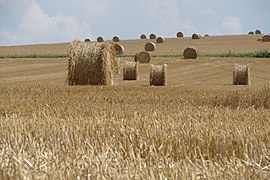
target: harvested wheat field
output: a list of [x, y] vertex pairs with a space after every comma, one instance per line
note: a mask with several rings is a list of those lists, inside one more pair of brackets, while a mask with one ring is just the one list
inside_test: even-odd
[[[231, 55], [265, 50], [270, 51], [270, 43], [256, 41], [263, 35], [240, 35], [238, 36], [220, 36], [202, 37], [194, 42], [191, 37], [179, 38], [166, 38], [166, 43], [157, 44], [156, 50], [151, 53], [151, 64], [138, 64], [139, 72], [139, 79], [134, 81], [123, 81], [123, 68], [126, 63], [134, 62], [134, 55], [144, 50], [145, 43], [154, 39], [121, 40], [121, 45], [125, 46], [125, 52], [120, 57], [120, 73], [116, 74], [115, 86], [69, 86], [67, 81], [68, 69], [68, 57], [65, 57], [70, 43], [4, 47], [0, 47], [0, 56], [5, 58], [0, 58], [0, 179], [269, 179], [270, 173], [270, 58], [240, 57], [219, 57], [220, 54], [227, 53]], [[149, 82], [151, 65], [167, 64], [166, 86], [150, 86]], [[250, 85], [233, 85], [233, 72], [235, 64], [250, 66]], [[186, 47], [194, 47], [201, 53], [197, 59], [184, 59], [182, 53]]]

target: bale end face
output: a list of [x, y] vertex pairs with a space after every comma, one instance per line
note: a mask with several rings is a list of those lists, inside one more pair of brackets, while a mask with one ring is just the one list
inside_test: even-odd
[[247, 34], [250, 35], [254, 35], [254, 33], [255, 32], [251, 31]]
[[198, 52], [195, 48], [191, 47], [187, 48], [186, 48], [183, 53], [184, 58], [187, 59], [196, 59], [198, 56]]
[[124, 52], [124, 47], [121, 45], [117, 43], [116, 42], [115, 47], [116, 54], [123, 54]]
[[83, 41], [86, 42], [90, 42], [92, 41], [88, 38], [87, 38]]
[[147, 52], [146, 51], [142, 51], [142, 52], [137, 53], [134, 58], [135, 63], [136, 62], [143, 63], [149, 63], [151, 59], [151, 55]]
[[144, 34], [143, 33], [140, 37], [140, 39], [147, 39], [146, 35]]
[[151, 65], [150, 78], [150, 86], [166, 86], [167, 84], [167, 65], [165, 64], [163, 65]]
[[104, 38], [100, 36], [97, 38], [97, 42], [104, 42]]
[[138, 78], [138, 64], [136, 63], [129, 63], [125, 64], [125, 65], [123, 69], [123, 80], [137, 80]]
[[156, 46], [153, 42], [149, 42], [145, 44], [145, 51], [155, 51], [156, 47]]
[[156, 39], [158, 37], [153, 33], [151, 34], [150, 34], [149, 38], [152, 39]]
[[260, 30], [256, 30], [255, 33], [256, 34], [261, 34], [261, 31]]
[[194, 33], [192, 36], [192, 39], [200, 39], [201, 37], [202, 36], [198, 33]]
[[156, 43], [164, 43], [164, 38], [163, 37], [159, 37], [156, 39]]
[[120, 38], [118, 36], [114, 36], [112, 40], [114, 41], [112, 42], [120, 42]]
[[270, 35], [265, 35], [262, 37], [262, 41], [265, 42], [270, 42]]
[[246, 66], [242, 65], [235, 65], [233, 73], [233, 85], [250, 85], [250, 68], [247, 64]]
[[177, 32], [176, 36], [178, 37], [176, 38], [180, 38], [184, 37], [184, 36], [183, 32]]

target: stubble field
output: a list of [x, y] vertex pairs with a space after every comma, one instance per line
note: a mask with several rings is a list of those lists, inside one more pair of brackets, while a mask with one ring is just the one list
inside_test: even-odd
[[[270, 44], [256, 41], [260, 36], [256, 35], [252, 36], [243, 35], [239, 36], [204, 37], [199, 40], [169, 38], [162, 44], [157, 44], [157, 50], [151, 54], [156, 55], [152, 60], [152, 64], [168, 64], [168, 87], [155, 87], [149, 86], [149, 74], [150, 66], [146, 64], [139, 65], [139, 81], [123, 81], [121, 72], [117, 77], [117, 85], [113, 87], [97, 86], [68, 86], [66, 82], [67, 70], [67, 58], [6, 58], [0, 59], [0, 179], [128, 179], [267, 179], [270, 175], [270, 71], [270, 58], [230, 58], [206, 57], [207, 54], [216, 54], [232, 52], [237, 53], [243, 53], [264, 50], [270, 50]], [[0, 47], [0, 55], [65, 54], [69, 44], [52, 44], [50, 45], [36, 45], [9, 47]], [[232, 72], [235, 63], [240, 64], [249, 64], [251, 68], [251, 86], [232, 86]], [[125, 47], [125, 55], [132, 55], [144, 49], [144, 43], [148, 40], [127, 40], [120, 43]], [[201, 57], [195, 60], [182, 59], [181, 55], [184, 49], [189, 46], [194, 46], [199, 50]], [[132, 57], [127, 56], [120, 59], [122, 67], [127, 61], [133, 61]], [[162, 57], [166, 55], [171, 55], [174, 57]]]

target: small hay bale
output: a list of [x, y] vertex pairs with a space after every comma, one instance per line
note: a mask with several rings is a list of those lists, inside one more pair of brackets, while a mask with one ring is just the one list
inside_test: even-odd
[[198, 33], [194, 33], [192, 36], [192, 39], [200, 39], [201, 37], [202, 36]]
[[210, 35], [209, 34], [205, 34], [205, 37], [209, 37]]
[[153, 33], [151, 34], [150, 34], [149, 38], [152, 39], [156, 39], [158, 37]]
[[124, 52], [124, 47], [121, 45], [117, 43], [115, 43], [115, 48], [116, 54], [123, 54]]
[[247, 65], [238, 65], [236, 64], [234, 68], [233, 75], [233, 85], [250, 85], [250, 67]]
[[97, 42], [104, 42], [104, 38], [100, 36], [97, 38]]
[[143, 33], [140, 37], [140, 39], [147, 39], [146, 35], [144, 34]]
[[193, 47], [189, 47], [187, 48], [183, 51], [183, 55], [185, 59], [196, 59], [198, 56], [198, 51]]
[[166, 78], [167, 76], [167, 65], [165, 64], [163, 65], [151, 65], [150, 76], [150, 86], [166, 86], [167, 82]]
[[159, 37], [156, 39], [156, 43], [163, 43], [164, 42], [164, 38], [163, 37]]
[[136, 63], [128, 63], [124, 65], [123, 72], [123, 80], [137, 80], [138, 78], [138, 64]]
[[114, 42], [120, 42], [120, 38], [118, 36], [114, 36], [112, 40]]
[[68, 73], [67, 80], [69, 85], [114, 85], [115, 75], [115, 49], [113, 43], [88, 43], [77, 41], [73, 41], [70, 47], [68, 52], [69, 56], [68, 67]]
[[146, 51], [142, 51], [142, 52], [137, 53], [134, 58], [135, 62], [144, 63], [149, 63], [151, 59], [151, 55], [147, 52]]
[[262, 41], [265, 42], [270, 42], [270, 35], [265, 35], [262, 37]]
[[247, 34], [250, 35], [254, 35], [254, 33], [255, 32], [251, 31]]
[[145, 44], [145, 51], [155, 51], [156, 47], [155, 43], [151, 42], [149, 42]]
[[179, 38], [185, 37], [184, 36], [183, 32], [177, 32], [176, 36]]
[[86, 42], [90, 42], [92, 41], [88, 38], [87, 38], [83, 41]]
[[257, 29], [255, 32], [255, 34], [261, 34], [261, 31]]

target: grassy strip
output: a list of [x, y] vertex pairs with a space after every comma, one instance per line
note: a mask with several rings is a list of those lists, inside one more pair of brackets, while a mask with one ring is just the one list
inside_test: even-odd
[[221, 54], [208, 54], [202, 56], [209, 57], [232, 57], [249, 58], [270, 58], [270, 52], [266, 50], [264, 50], [257, 52], [241, 53], [232, 53], [232, 52]]

